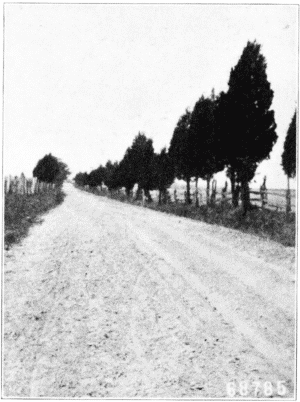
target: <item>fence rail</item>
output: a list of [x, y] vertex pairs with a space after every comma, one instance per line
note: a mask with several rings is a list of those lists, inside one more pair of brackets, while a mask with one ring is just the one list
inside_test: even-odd
[[14, 194], [29, 195], [42, 192], [45, 192], [55, 187], [55, 184], [51, 183], [47, 183], [37, 180], [37, 178], [26, 178], [23, 172], [20, 177], [16, 176], [8, 176], [4, 178], [4, 194]]

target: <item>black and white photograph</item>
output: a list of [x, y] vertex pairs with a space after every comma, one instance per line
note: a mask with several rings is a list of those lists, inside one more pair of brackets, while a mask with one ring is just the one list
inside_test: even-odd
[[1, 399], [19, 399], [234, 400], [297, 400], [297, 217], [299, 62], [299, 4], [159, 3], [115, 3], [5, 2], [3, 6], [2, 194], [3, 212], [2, 274]]

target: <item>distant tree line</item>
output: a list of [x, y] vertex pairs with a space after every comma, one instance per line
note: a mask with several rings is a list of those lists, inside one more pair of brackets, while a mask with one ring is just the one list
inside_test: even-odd
[[[270, 109], [274, 94], [267, 77], [266, 71], [267, 65], [265, 58], [261, 53], [261, 47], [256, 41], [247, 43], [236, 66], [231, 69], [228, 85], [228, 90], [217, 95], [212, 91], [209, 97], [202, 95], [195, 105], [192, 111], [187, 110], [179, 119], [172, 136], [169, 149], [163, 148], [159, 154], [155, 153], [152, 140], [146, 137], [144, 133], [139, 132], [132, 144], [126, 151], [120, 162], [109, 162], [88, 173], [78, 173], [75, 178], [77, 185], [94, 187], [105, 185], [111, 190], [124, 188], [128, 197], [136, 183], [138, 185], [137, 198], [143, 189], [149, 202], [151, 202], [151, 190], [159, 190], [159, 203], [166, 201], [167, 190], [176, 178], [186, 180], [186, 202], [191, 203], [190, 184], [193, 178], [197, 184], [199, 178], [207, 181], [207, 199], [209, 199], [210, 182], [215, 174], [226, 169], [226, 173], [231, 182], [232, 202], [236, 208], [240, 196], [245, 214], [250, 206], [249, 182], [253, 179], [259, 163], [270, 157], [270, 153], [277, 139], [274, 111]], [[296, 118], [294, 117], [288, 135], [290, 145], [285, 145], [285, 153], [295, 152], [295, 136]], [[290, 158], [286, 156], [283, 159], [283, 166], [286, 173], [291, 176], [295, 174], [295, 156], [291, 165], [285, 161]]]

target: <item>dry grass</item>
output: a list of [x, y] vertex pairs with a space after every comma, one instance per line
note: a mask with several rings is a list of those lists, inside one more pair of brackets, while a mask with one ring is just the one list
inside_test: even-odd
[[4, 240], [6, 249], [10, 248], [11, 245], [19, 241], [26, 236], [29, 228], [32, 224], [37, 223], [40, 216], [42, 214], [62, 203], [65, 195], [60, 188], [56, 189], [50, 190], [48, 192], [31, 195], [11, 194], [6, 194], [5, 197], [4, 224], [5, 222], [4, 235]]
[[268, 238], [285, 246], [295, 247], [296, 237], [295, 213], [291, 213], [288, 220], [285, 213], [266, 209], [254, 208], [244, 218], [242, 208], [233, 208], [229, 203], [224, 204], [219, 204], [212, 208], [202, 204], [198, 209], [194, 206], [189, 206], [182, 204], [159, 205], [155, 204], [149, 204], [148, 207], [165, 212], [181, 216], [206, 222], [206, 223], [220, 225], [225, 227], [232, 228], [247, 233], [258, 235], [264, 238]]

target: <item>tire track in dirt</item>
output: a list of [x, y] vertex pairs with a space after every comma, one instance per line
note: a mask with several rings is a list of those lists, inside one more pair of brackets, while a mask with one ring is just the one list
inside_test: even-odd
[[[284, 329], [280, 332], [281, 337], [275, 334], [275, 338], [270, 336], [269, 329], [267, 333], [262, 333], [261, 325], [252, 320], [250, 326], [241, 313], [236, 315], [236, 311], [242, 310], [243, 306], [237, 302], [235, 308], [233, 304], [233, 299], [229, 300], [225, 298], [218, 290], [212, 291], [209, 286], [203, 284], [203, 276], [199, 277], [199, 273], [197, 269], [192, 269], [187, 265], [183, 277], [186, 283], [186, 287], [190, 287], [203, 296], [220, 312], [227, 322], [231, 322], [237, 330], [247, 338], [260, 354], [270, 361], [275, 371], [291, 385], [292, 369], [290, 362], [293, 358], [294, 353], [292, 336], [294, 332], [288, 337], [287, 342], [284, 337], [285, 344], [280, 344], [282, 340], [282, 336], [287, 335], [285, 331], [291, 320], [284, 319], [283, 323], [275, 322]], [[200, 258], [202, 253], [198, 253], [191, 243], [187, 243], [189, 246], [186, 250], [186, 243], [182, 242], [172, 246], [172, 250], [162, 247], [162, 243], [157, 240], [157, 229], [155, 232], [156, 238], [149, 237], [149, 228], [147, 231], [143, 230], [143, 226], [134, 227], [132, 221], [128, 223], [132, 228], [131, 233], [138, 233], [139, 241], [143, 242], [144, 246], [155, 251], [157, 255], [161, 256], [174, 270], [170, 269], [168, 276], [176, 275], [182, 268], [182, 255], [193, 264], [193, 258], [201, 264], [205, 262]], [[234, 286], [233, 278], [228, 279], [222, 276], [221, 283], [223, 287], [226, 282], [228, 287]], [[212, 256], [209, 269], [212, 269], [214, 262], [214, 257]], [[168, 242], [165, 232], [164, 234], [164, 244]], [[245, 288], [243, 294], [249, 293], [249, 289]], [[266, 301], [261, 299], [259, 302], [265, 305]], [[215, 283], [220, 279], [215, 277]], [[251, 299], [258, 296], [254, 294]], [[280, 319], [286, 318], [281, 315]], [[242, 285], [238, 283], [235, 287]], [[180, 254], [175, 250], [180, 250]], [[271, 337], [271, 342], [267, 337]], [[206, 256], [204, 252], [204, 260]], [[253, 305], [249, 305], [253, 309]], [[199, 267], [199, 264], [195, 266]]]

